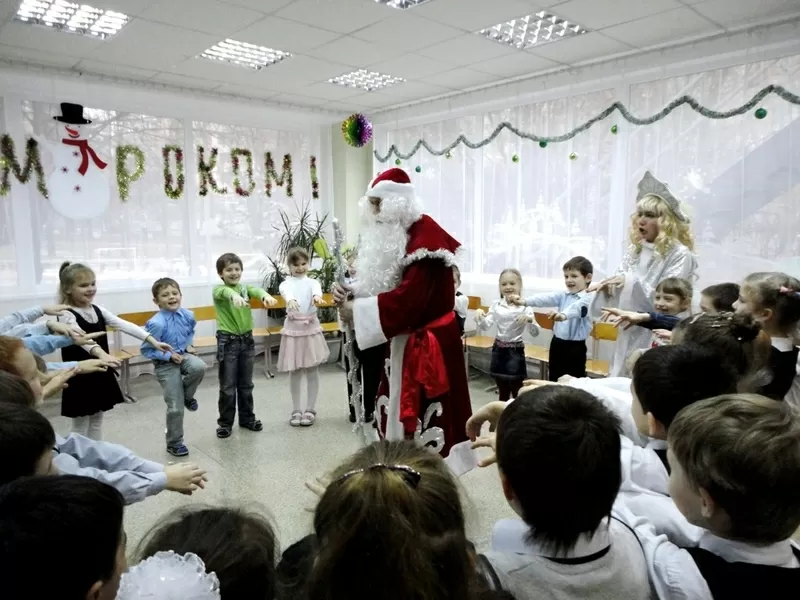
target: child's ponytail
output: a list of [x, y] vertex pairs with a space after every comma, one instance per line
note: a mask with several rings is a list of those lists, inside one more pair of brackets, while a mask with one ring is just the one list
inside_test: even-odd
[[314, 525], [318, 546], [307, 589], [308, 600], [350, 600], [373, 599], [377, 592], [385, 600], [469, 600], [476, 597], [478, 585], [465, 532], [464, 517], [455, 481], [440, 457], [411, 442], [378, 442], [361, 450], [336, 471], [315, 512]]
[[57, 293], [59, 304], [68, 304], [71, 302], [70, 291], [81, 274], [87, 274], [94, 279], [94, 272], [86, 265], [79, 263], [72, 263], [69, 261], [64, 261], [59, 268], [59, 283]]

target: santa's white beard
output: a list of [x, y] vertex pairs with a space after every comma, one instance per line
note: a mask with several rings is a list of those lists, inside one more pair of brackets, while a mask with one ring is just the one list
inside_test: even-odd
[[358, 256], [355, 263], [358, 280], [357, 290], [358, 296], [372, 296], [394, 289], [399, 284], [402, 274], [402, 261], [405, 256], [408, 239], [407, 229], [421, 216], [421, 211], [414, 199], [396, 198], [387, 198], [382, 201], [380, 213], [376, 215], [364, 197], [361, 202], [361, 209], [364, 226], [358, 246]]

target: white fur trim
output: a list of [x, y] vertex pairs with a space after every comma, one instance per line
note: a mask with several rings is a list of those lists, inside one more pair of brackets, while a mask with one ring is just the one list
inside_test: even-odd
[[358, 298], [353, 301], [354, 325], [356, 338], [359, 348], [364, 349], [375, 347], [388, 341], [384, 334], [381, 327], [377, 296]]
[[420, 260], [430, 258], [443, 260], [447, 266], [452, 266], [457, 265], [456, 254], [447, 250], [441, 249], [432, 251], [424, 248], [421, 248], [410, 254], [408, 254], [401, 260], [401, 267], [405, 268], [414, 263]]
[[389, 400], [386, 425], [385, 438], [391, 441], [402, 440], [406, 437], [403, 425], [400, 419], [400, 401], [402, 390], [403, 362], [406, 344], [409, 336], [402, 334], [393, 338], [390, 345]]
[[366, 196], [369, 197], [384, 198], [388, 196], [401, 196], [409, 198], [414, 198], [414, 189], [413, 184], [406, 184], [398, 183], [391, 181], [385, 180], [379, 182], [373, 187], [367, 189]]

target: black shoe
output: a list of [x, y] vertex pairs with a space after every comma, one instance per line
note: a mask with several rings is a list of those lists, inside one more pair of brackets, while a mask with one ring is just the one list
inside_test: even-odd
[[246, 424], [241, 424], [239, 426], [254, 432], [259, 432], [263, 430], [263, 426], [260, 420], [256, 419], [250, 423]]
[[185, 408], [190, 411], [197, 411], [198, 409], [198, 402], [194, 399], [185, 399], [184, 402]]
[[231, 428], [220, 426], [216, 429], [216, 434], [218, 438], [226, 438], [230, 437], [232, 432]]
[[371, 423], [374, 419], [374, 415], [373, 413], [369, 413], [365, 415], [364, 420], [365, 423]]
[[356, 417], [354, 413], [352, 412], [350, 412], [349, 417], [349, 422], [351, 423], [355, 423], [356, 421]]
[[183, 444], [179, 444], [174, 446], [167, 446], [167, 452], [173, 456], [178, 457], [184, 457], [189, 455], [189, 449]]

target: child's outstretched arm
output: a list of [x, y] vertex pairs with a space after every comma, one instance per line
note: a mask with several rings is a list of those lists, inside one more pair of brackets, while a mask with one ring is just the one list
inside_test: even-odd
[[475, 320], [477, 328], [484, 331], [490, 329], [495, 324], [496, 316], [496, 311], [500, 301], [494, 301], [485, 314], [481, 309], [475, 310]]
[[145, 330], [149, 337], [141, 346], [141, 354], [151, 360], [169, 361], [172, 355], [172, 351], [165, 351], [155, 347], [154, 345], [150, 343], [149, 338], [156, 340], [161, 338], [164, 333], [164, 323], [159, 314], [146, 321]]
[[246, 288], [249, 296], [253, 296], [259, 298], [265, 306], [273, 306], [277, 304], [277, 300], [263, 289], [257, 286], [247, 285]]
[[143, 341], [147, 342], [157, 349], [166, 352], [172, 352], [171, 346], [160, 341], [150, 333], [144, 329], [132, 323], [120, 318], [104, 308], [99, 307], [102, 315], [107, 325]]

